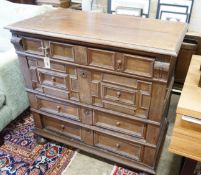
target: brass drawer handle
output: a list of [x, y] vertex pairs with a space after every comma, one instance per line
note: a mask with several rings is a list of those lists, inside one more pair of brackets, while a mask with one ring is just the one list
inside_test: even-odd
[[117, 70], [120, 70], [122, 65], [122, 60], [117, 60]]
[[120, 122], [116, 122], [116, 126], [120, 126], [121, 123]]
[[59, 106], [57, 106], [57, 111], [60, 112], [61, 111], [61, 107]]
[[61, 127], [62, 131], [63, 130], [65, 129], [65, 125], [62, 124]]
[[116, 94], [118, 99], [119, 97], [120, 99], [121, 94], [122, 93], [118, 91]]
[[120, 144], [117, 143], [116, 146], [116, 148], [120, 148]]

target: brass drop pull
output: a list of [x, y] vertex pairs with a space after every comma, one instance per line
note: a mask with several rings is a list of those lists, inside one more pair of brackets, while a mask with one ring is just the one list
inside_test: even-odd
[[120, 70], [122, 65], [122, 60], [117, 60], [117, 70]]
[[120, 144], [117, 143], [116, 146], [116, 148], [120, 148]]
[[120, 122], [116, 122], [116, 126], [120, 126], [121, 123]]
[[61, 111], [61, 107], [59, 106], [57, 106], [57, 111], [60, 112]]
[[56, 79], [53, 75], [52, 80], [54, 83], [56, 80]]
[[61, 125], [61, 129], [64, 130], [65, 129], [65, 125]]
[[116, 94], [118, 99], [119, 97], [120, 99], [121, 94], [122, 93], [118, 91]]

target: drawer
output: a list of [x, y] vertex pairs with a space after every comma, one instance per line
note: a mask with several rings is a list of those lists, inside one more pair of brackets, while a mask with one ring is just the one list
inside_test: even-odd
[[101, 127], [125, 134], [132, 135], [130, 136], [138, 137], [144, 139], [145, 132], [146, 126], [144, 123], [139, 122], [129, 119], [123, 117], [117, 116], [111, 114], [103, 113], [105, 112], [94, 111], [93, 121], [93, 125], [100, 127]]
[[123, 87], [122, 86], [118, 86], [107, 83], [101, 83], [102, 97], [105, 100], [114, 101], [114, 102], [127, 105], [136, 106], [136, 91], [132, 89]]
[[57, 118], [56, 119], [42, 114], [36, 113], [32, 113], [35, 119], [35, 124], [36, 128], [48, 130], [54, 133], [58, 133], [71, 138], [71, 139], [75, 139], [85, 143], [85, 144], [92, 145], [93, 145], [93, 131], [89, 129], [81, 127], [81, 126], [64, 121], [57, 116]]
[[45, 98], [38, 96], [36, 96], [37, 103], [38, 105], [38, 109], [42, 111], [58, 115], [64, 117], [69, 118], [71, 119], [80, 121], [80, 107], [72, 104], [65, 104], [61, 103], [51, 100], [49, 100]]
[[61, 73], [48, 70], [38, 68], [37, 70], [38, 74], [39, 81], [41, 85], [51, 86], [54, 87], [62, 89], [68, 90], [68, 84], [67, 86], [68, 78], [67, 80], [68, 76], [69, 75]]
[[60, 133], [66, 136], [76, 139], [81, 140], [82, 132], [82, 128], [79, 126], [66, 122], [46, 116], [42, 115], [41, 120], [42, 120], [42, 124], [43, 128], [54, 132]]
[[137, 89], [138, 85], [139, 84], [137, 79], [133, 78], [130, 78], [122, 76], [115, 75], [111, 74], [103, 73], [102, 76], [102, 82], [107, 83], [118, 85], [131, 88]]
[[104, 134], [98, 132], [94, 132], [94, 145], [98, 147], [118, 154], [129, 158], [132, 159], [139, 161], [141, 161], [142, 148], [143, 147], [137, 144], [134, 144], [118, 138]]
[[125, 114], [134, 115], [138, 117], [147, 118], [149, 112], [151, 100], [152, 87], [152, 83], [147, 81], [142, 81], [137, 79], [133, 79], [125, 77], [113, 75], [105, 74], [103, 74], [102, 77], [101, 87], [101, 91], [102, 107]]
[[69, 99], [69, 92], [65, 90], [62, 90], [60, 89], [47, 86], [42, 86], [41, 88], [43, 93], [51, 96], [67, 100]]
[[23, 37], [22, 40], [22, 46], [24, 51], [28, 53], [40, 55], [44, 55], [44, 50], [41, 48], [43, 48], [43, 44], [42, 40], [33, 38], [25, 37]]
[[88, 61], [90, 66], [93, 66], [108, 69], [120, 72], [141, 76], [153, 78], [154, 66], [155, 58], [150, 58], [145, 56], [133, 55], [122, 53], [104, 50], [88, 48]]
[[[50, 69], [54, 71], [62, 72], [67, 73], [67, 68], [65, 64], [56, 62], [57, 61], [50, 60]], [[39, 59], [38, 61], [37, 59], [37, 67], [41, 68], [45, 68], [44, 61]]]

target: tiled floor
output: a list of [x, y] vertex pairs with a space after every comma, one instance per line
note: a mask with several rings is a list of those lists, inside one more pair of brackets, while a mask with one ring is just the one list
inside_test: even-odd
[[[93, 157], [88, 155], [84, 154], [81, 152], [76, 155], [74, 159], [71, 163], [69, 167], [63, 172], [63, 175], [110, 175], [113, 169], [113, 164], [94, 156]], [[157, 171], [157, 175], [178, 175], [181, 159], [180, 157], [175, 155], [168, 152], [168, 148], [170, 141], [172, 130], [174, 124], [176, 107], [178, 102], [179, 96], [177, 95], [172, 95], [170, 107], [168, 117], [169, 122], [170, 122], [164, 146], [162, 152]]]

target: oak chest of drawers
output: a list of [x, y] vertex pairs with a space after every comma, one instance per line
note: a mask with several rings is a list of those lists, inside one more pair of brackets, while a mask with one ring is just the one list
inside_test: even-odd
[[12, 33], [11, 41], [14, 45], [18, 55], [27, 90], [36, 127], [35, 133], [44, 137], [49, 138], [131, 167], [154, 174], [156, 168], [167, 126], [166, 116], [174, 77], [174, 69], [176, 58], [186, 30], [185, 24], [122, 16], [116, 16], [104, 14], [93, 14], [70, 10], [61, 9], [8, 26]]

